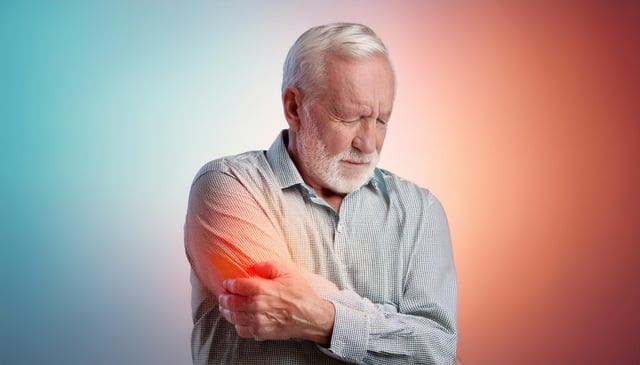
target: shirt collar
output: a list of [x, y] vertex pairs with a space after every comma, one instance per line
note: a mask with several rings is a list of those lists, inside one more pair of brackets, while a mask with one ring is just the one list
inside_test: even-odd
[[374, 175], [370, 181], [369, 183], [374, 189], [374, 190], [383, 192], [384, 194], [388, 194], [388, 190], [387, 187], [382, 170], [376, 167], [374, 170]]
[[[282, 130], [270, 147], [266, 153], [268, 161], [272, 169], [281, 188], [284, 189], [298, 184], [306, 186], [287, 150], [288, 138], [288, 130]], [[376, 190], [387, 194], [387, 188], [382, 170], [376, 167], [372, 178], [363, 186], [368, 186]]]

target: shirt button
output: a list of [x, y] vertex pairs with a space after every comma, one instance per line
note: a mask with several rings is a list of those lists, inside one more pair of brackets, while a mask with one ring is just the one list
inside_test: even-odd
[[343, 225], [341, 224], [342, 223], [338, 224], [337, 228], [337, 232], [340, 233], [342, 233], [343, 229]]

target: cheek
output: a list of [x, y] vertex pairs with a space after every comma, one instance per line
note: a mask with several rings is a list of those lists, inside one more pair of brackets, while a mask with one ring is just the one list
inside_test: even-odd
[[328, 138], [325, 142], [326, 147], [327, 146], [329, 154], [333, 156], [343, 152], [350, 149], [352, 143], [352, 139], [347, 136], [341, 135], [334, 135], [333, 139], [332, 137]]
[[386, 135], [387, 128], [380, 128], [382, 129], [377, 132], [376, 144], [376, 148], [378, 153], [380, 153], [383, 146]]
[[350, 149], [353, 139], [353, 137], [344, 131], [341, 131], [333, 129], [327, 129], [321, 132], [321, 136], [322, 141], [326, 147], [328, 152], [330, 156], [334, 156], [345, 151]]

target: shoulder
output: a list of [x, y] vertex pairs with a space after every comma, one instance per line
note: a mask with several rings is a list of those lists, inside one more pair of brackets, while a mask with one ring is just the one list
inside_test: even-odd
[[193, 180], [192, 185], [206, 181], [210, 184], [220, 183], [231, 178], [231, 180], [244, 181], [251, 178], [254, 175], [263, 175], [269, 172], [270, 168], [265, 156], [265, 151], [248, 151], [240, 154], [222, 157], [211, 161], [202, 166], [196, 174]]
[[431, 221], [446, 222], [446, 212], [441, 202], [432, 191], [413, 182], [399, 176], [387, 170], [380, 169], [387, 191], [390, 209], [406, 223], [412, 222]]
[[398, 176], [386, 170], [382, 171], [388, 191], [390, 208], [393, 212], [401, 220], [403, 229], [407, 232], [413, 230], [418, 233], [423, 232], [427, 232], [424, 237], [434, 237], [438, 234], [446, 242], [449, 238], [448, 219], [444, 208], [440, 201], [429, 189], [422, 187], [415, 183]]
[[265, 151], [251, 151], [236, 155], [223, 157], [209, 162], [202, 166], [196, 174], [191, 185], [190, 194], [190, 201], [195, 204], [199, 200], [205, 200], [213, 202], [227, 201], [231, 204], [244, 198], [262, 202], [267, 195], [272, 195], [278, 185], [273, 172], [265, 156]]
[[383, 169], [378, 169], [380, 172], [383, 178], [390, 197], [397, 199], [402, 203], [411, 204], [411, 205], [415, 204], [440, 205], [439, 201], [436, 197], [430, 190], [404, 178], [390, 171]]

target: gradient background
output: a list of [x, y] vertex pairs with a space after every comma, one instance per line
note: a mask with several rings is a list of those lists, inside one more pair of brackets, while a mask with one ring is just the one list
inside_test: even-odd
[[182, 228], [191, 178], [203, 163], [216, 157], [267, 147], [285, 125], [279, 102], [281, 66], [286, 52], [297, 36], [312, 25], [335, 21], [365, 22], [378, 32], [389, 48], [397, 68], [399, 90], [381, 165], [430, 189], [443, 201], [450, 220], [460, 283], [459, 348], [465, 364], [636, 364], [640, 362], [640, 266], [640, 3], [636, 1], [564, 1], [384, 2], [380, 1], [264, 2], [255, 0], [234, 3], [159, 1], [48, 2], [26, 1], [0, 5], [0, 176], [0, 364], [189, 364], [190, 308], [189, 268], [183, 251]]

